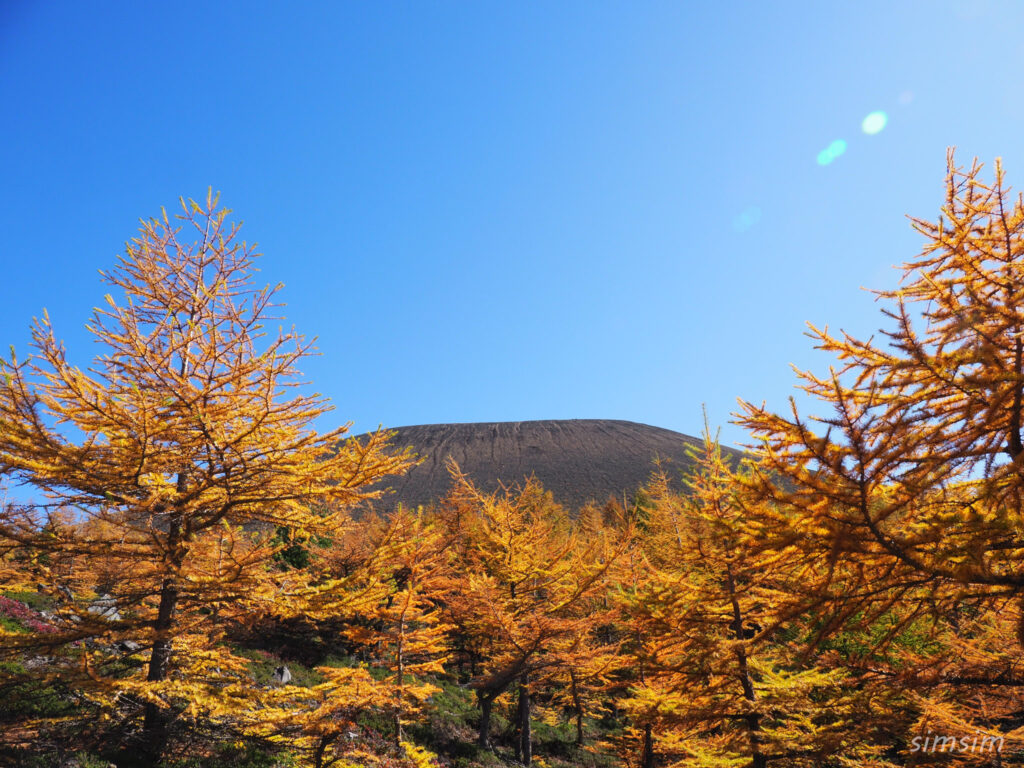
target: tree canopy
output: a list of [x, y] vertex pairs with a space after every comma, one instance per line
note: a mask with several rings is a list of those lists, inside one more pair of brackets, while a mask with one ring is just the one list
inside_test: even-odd
[[75, 366], [45, 315], [33, 325], [32, 356], [0, 360], [0, 470], [44, 495], [39, 505], [7, 504], [0, 516], [0, 759], [62, 761], [70, 748], [129, 766], [394, 766], [616, 765], [644, 768], [886, 768], [933, 765], [1005, 766], [1024, 761], [1024, 266], [1024, 198], [1012, 195], [998, 161], [990, 183], [977, 162], [961, 168], [950, 153], [943, 208], [937, 221], [911, 220], [926, 242], [920, 255], [904, 264], [902, 287], [878, 293], [886, 326], [876, 339], [811, 327], [816, 345], [836, 358], [827, 373], [799, 372], [800, 385], [821, 414], [742, 402], [738, 419], [752, 435], [745, 461], [726, 460], [709, 427], [682, 489], [671, 482], [674, 466], [658, 465], [631, 505], [615, 499], [566, 510], [533, 477], [487, 494], [451, 464], [451, 490], [432, 507], [356, 509], [415, 459], [388, 449], [386, 432], [348, 439], [344, 428], [317, 432], [329, 404], [302, 389], [298, 368], [313, 347], [294, 331], [269, 332], [277, 289], [254, 287], [254, 254], [214, 198], [184, 203], [181, 216], [148, 221], [104, 280], [115, 289], [88, 324], [102, 351], [86, 369]]

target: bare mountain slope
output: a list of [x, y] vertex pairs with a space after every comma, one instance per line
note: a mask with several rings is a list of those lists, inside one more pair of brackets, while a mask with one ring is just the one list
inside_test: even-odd
[[513, 422], [436, 424], [399, 427], [393, 444], [398, 448], [410, 447], [426, 460], [403, 477], [388, 482], [393, 491], [374, 504], [384, 511], [401, 503], [409, 507], [429, 503], [442, 497], [451, 485], [445, 463], [450, 455], [473, 481], [488, 492], [497, 488], [500, 481], [508, 484], [519, 483], [532, 474], [563, 504], [574, 510], [589, 500], [603, 502], [611, 496], [629, 496], [650, 478], [656, 457], [661, 459], [674, 479], [692, 464], [686, 447], [700, 447], [701, 440], [677, 432], [629, 421], [580, 419]]

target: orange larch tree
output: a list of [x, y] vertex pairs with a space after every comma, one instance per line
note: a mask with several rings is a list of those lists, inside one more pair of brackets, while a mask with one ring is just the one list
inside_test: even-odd
[[[328, 531], [336, 521], [323, 508], [339, 509], [366, 496], [365, 486], [408, 466], [409, 457], [387, 453], [385, 434], [345, 441], [345, 427], [319, 433], [313, 423], [331, 408], [319, 395], [300, 392], [297, 365], [313, 350], [294, 330], [268, 335], [264, 326], [274, 318], [276, 287], [253, 286], [255, 252], [211, 194], [204, 202], [185, 201], [177, 222], [167, 215], [146, 221], [115, 267], [102, 277], [120, 296], [107, 295], [87, 327], [102, 350], [87, 369], [73, 364], [45, 314], [32, 328], [32, 357], [0, 360], [0, 466], [5, 474], [45, 495], [49, 505], [71, 511], [74, 520], [56, 529], [42, 530], [46, 504], [35, 507], [34, 514], [4, 514], [0, 535], [30, 555], [44, 588], [61, 597], [46, 644], [71, 650], [49, 667], [50, 674], [91, 682], [91, 690], [107, 690], [99, 708], [128, 722], [137, 712], [142, 721], [136, 739], [154, 765], [167, 747], [171, 724], [201, 712], [211, 716], [240, 706], [241, 664], [218, 639], [226, 622], [277, 609], [278, 597], [297, 587], [295, 572], [283, 577], [270, 565], [274, 530]], [[110, 664], [114, 648], [130, 640], [136, 666]], [[47, 570], [45, 553], [70, 559], [70, 574]], [[14, 651], [26, 640], [7, 633], [0, 642]], [[68, 644], [94, 638], [85, 654]]]
[[421, 510], [413, 511], [400, 507], [386, 519], [377, 521], [373, 530], [367, 532], [373, 554], [366, 564], [368, 581], [378, 586], [378, 600], [361, 615], [366, 620], [348, 632], [351, 639], [369, 648], [370, 666], [384, 673], [379, 688], [378, 709], [393, 718], [396, 743], [402, 743], [404, 718], [419, 711], [438, 688], [424, 679], [429, 676], [442, 674], [448, 653], [447, 636], [449, 628], [438, 605], [446, 599], [451, 579], [448, 562], [438, 527]]
[[538, 682], [549, 692], [551, 709], [570, 712], [575, 726], [575, 744], [580, 747], [586, 742], [585, 718], [610, 712], [609, 702], [614, 695], [623, 659], [622, 652], [621, 613], [613, 595], [625, 577], [626, 554], [635, 546], [635, 530], [633, 517], [617, 504], [599, 507], [592, 503], [582, 508], [573, 524], [579, 541], [585, 543], [574, 555], [586, 561], [585, 568], [598, 568], [609, 563], [604, 583], [608, 588], [594, 590], [584, 599], [577, 600], [566, 610], [569, 615], [585, 619], [589, 631], [580, 632], [572, 643], [564, 647], [560, 664], [541, 671]]
[[995, 644], [993, 614], [1021, 617], [1024, 598], [1024, 200], [1009, 189], [999, 160], [991, 183], [983, 180], [980, 163], [959, 167], [949, 152], [945, 198], [938, 221], [911, 220], [926, 242], [920, 255], [904, 265], [902, 287], [877, 293], [888, 325], [878, 341], [811, 327], [817, 347], [835, 356], [837, 363], [825, 376], [799, 371], [802, 389], [828, 410], [823, 416], [806, 418], [793, 403], [787, 416], [744, 401], [740, 421], [753, 433], [764, 468], [748, 485], [773, 504], [774, 518], [765, 529], [795, 545], [807, 564], [806, 593], [834, 613], [826, 628], [833, 632], [870, 616], [892, 623], [877, 639], [882, 644], [923, 620], [946, 627], [942, 651], [915, 658], [899, 677], [904, 683], [932, 687], [924, 709], [958, 718], [962, 729], [1011, 739], [1024, 737], [1020, 724], [1024, 622]]
[[531, 715], [534, 695], [542, 682], [551, 680], [555, 669], [571, 667], [583, 647], [583, 640], [607, 620], [606, 612], [584, 610], [595, 605], [595, 598], [608, 589], [608, 573], [622, 550], [611, 551], [604, 559], [595, 553], [605, 548], [601, 540], [585, 542], [566, 513], [533, 478], [519, 489], [493, 494], [481, 493], [454, 467], [455, 488], [444, 503], [441, 516], [448, 527], [455, 580], [445, 607], [453, 627], [476, 658], [473, 680], [481, 710], [478, 739], [482, 746], [490, 746], [491, 710], [496, 699], [515, 685], [517, 698], [515, 747], [519, 762], [529, 765], [532, 758]]

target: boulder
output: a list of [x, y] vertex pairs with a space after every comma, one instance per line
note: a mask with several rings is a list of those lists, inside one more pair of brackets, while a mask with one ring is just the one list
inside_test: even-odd
[[108, 594], [103, 593], [95, 600], [90, 603], [87, 610], [90, 614], [96, 615], [111, 621], [121, 621], [121, 616], [117, 607], [117, 600]]

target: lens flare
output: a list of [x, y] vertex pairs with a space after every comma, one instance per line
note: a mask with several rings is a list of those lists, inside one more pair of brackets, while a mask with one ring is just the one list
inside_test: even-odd
[[761, 218], [761, 209], [756, 206], [748, 206], [738, 215], [733, 218], [733, 229], [738, 232], [742, 233], [748, 230], [756, 224]]
[[847, 142], [841, 139], [837, 139], [819, 153], [817, 157], [817, 163], [823, 166], [828, 165], [840, 156], [845, 153], [847, 146]]
[[888, 120], [887, 114], [883, 111], [874, 111], [866, 116], [862, 122], [862, 129], [864, 133], [871, 135], [877, 134], [885, 128]]

